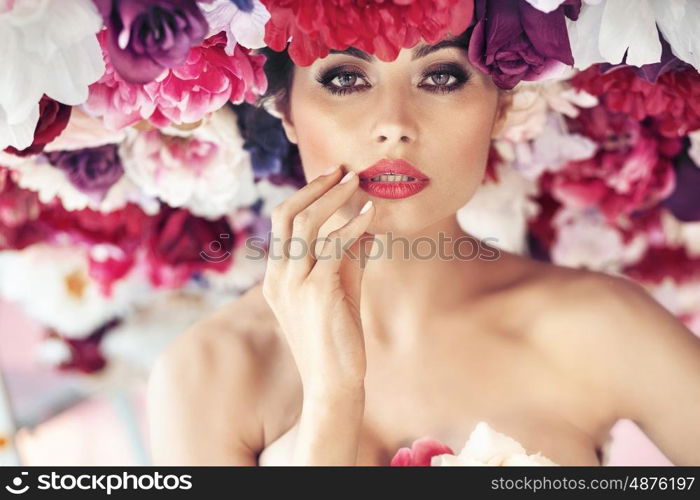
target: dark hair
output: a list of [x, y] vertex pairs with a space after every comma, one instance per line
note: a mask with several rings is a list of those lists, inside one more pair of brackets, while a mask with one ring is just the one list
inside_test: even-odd
[[294, 71], [294, 63], [289, 56], [286, 48], [282, 51], [276, 51], [266, 46], [256, 50], [256, 53], [265, 55], [266, 59], [263, 69], [268, 82], [268, 86], [265, 94], [259, 97], [256, 104], [259, 106], [275, 103], [280, 112], [288, 114], [289, 108], [289, 91], [291, 87]]

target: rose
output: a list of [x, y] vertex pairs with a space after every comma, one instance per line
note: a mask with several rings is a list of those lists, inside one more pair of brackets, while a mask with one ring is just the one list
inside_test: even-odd
[[149, 277], [154, 286], [171, 287], [175, 288], [181, 286], [197, 272], [206, 269], [212, 269], [223, 272], [231, 266], [233, 260], [231, 256], [238, 238], [224, 216], [214, 221], [195, 216], [186, 209], [174, 209], [164, 205], [156, 220], [147, 245], [147, 257], [149, 264]]
[[567, 0], [555, 10], [549, 13], [544, 13], [533, 7], [524, 0], [502, 0], [491, 2], [484, 0], [476, 0], [476, 21], [469, 43], [469, 58], [471, 63], [484, 73], [490, 74], [497, 86], [508, 89], [513, 88], [520, 80], [535, 80], [545, 76], [562, 64], [573, 65], [565, 18], [577, 19], [580, 8], [580, 0]]
[[209, 27], [195, 0], [94, 0], [103, 17], [108, 32], [107, 44], [112, 63], [116, 71], [127, 81], [134, 83], [146, 83], [152, 81], [166, 69], [179, 66], [185, 62], [191, 47], [201, 44], [207, 33]]
[[72, 151], [64, 151], [48, 153], [47, 156], [51, 164], [64, 171], [72, 184], [81, 191], [103, 197], [109, 190], [123, 175], [123, 170], [120, 159], [117, 153], [117, 145], [111, 144], [98, 147]]

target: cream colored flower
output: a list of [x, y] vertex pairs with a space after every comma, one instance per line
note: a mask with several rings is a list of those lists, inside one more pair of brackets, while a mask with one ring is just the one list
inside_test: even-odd
[[474, 428], [462, 450], [458, 455], [444, 454], [432, 456], [431, 466], [558, 466], [539, 452], [529, 455], [521, 444], [513, 438], [494, 430], [485, 422], [481, 421]]

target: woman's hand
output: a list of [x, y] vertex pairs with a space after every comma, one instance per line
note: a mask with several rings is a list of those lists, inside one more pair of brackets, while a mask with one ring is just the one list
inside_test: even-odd
[[[364, 340], [360, 315], [360, 286], [367, 255], [374, 237], [365, 231], [375, 214], [372, 204], [364, 214], [358, 214], [343, 226], [334, 230], [324, 239], [319, 239], [319, 230], [329, 217], [351, 197], [359, 185], [358, 176], [354, 173], [344, 182], [339, 182], [342, 169], [336, 168], [331, 174], [319, 176], [272, 210], [271, 250], [261, 291], [285, 334], [301, 377], [305, 399], [348, 393], [353, 395], [364, 390], [366, 363]], [[345, 253], [351, 239], [350, 254]]]

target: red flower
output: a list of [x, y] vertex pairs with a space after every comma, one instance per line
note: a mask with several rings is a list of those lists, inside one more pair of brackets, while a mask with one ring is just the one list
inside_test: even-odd
[[12, 171], [0, 166], [0, 250], [21, 250], [33, 244], [46, 240], [49, 236], [50, 232], [48, 228], [38, 220], [41, 211], [41, 207], [37, 193], [28, 190], [22, 189], [15, 184], [12, 178]]
[[694, 282], [700, 279], [700, 258], [690, 256], [685, 247], [658, 247], [650, 246], [641, 260], [625, 269], [624, 273], [635, 280], [647, 283], [661, 284], [664, 280], [669, 277], [679, 284]]
[[352, 46], [374, 55], [384, 62], [396, 59], [401, 48], [409, 48], [415, 46], [422, 36], [426, 43], [433, 44], [450, 34], [454, 36], [461, 34], [470, 25], [473, 14], [473, 0], [261, 0], [272, 16], [265, 26], [265, 43], [278, 52], [284, 50], [290, 37], [291, 41], [288, 52], [292, 61], [301, 66], [309, 66], [315, 59], [326, 57], [330, 49], [341, 50]]
[[196, 273], [205, 269], [213, 269], [222, 273], [232, 265], [232, 253], [242, 234], [236, 234], [224, 217], [214, 220], [210, 220], [195, 216], [185, 209], [174, 209], [164, 205], [159, 214], [153, 231], [147, 245], [150, 279], [154, 286], [179, 287]]
[[653, 119], [660, 133], [667, 137], [681, 137], [692, 131], [700, 128], [700, 74], [691, 67], [676, 71], [669, 71], [660, 76], [655, 84], [640, 77], [633, 68], [625, 67], [601, 75], [599, 66], [593, 66], [574, 76], [571, 81], [573, 86], [600, 97], [601, 102], [609, 109], [624, 113], [639, 121], [649, 117]]
[[28, 156], [33, 154], [37, 154], [43, 151], [45, 145], [49, 143], [53, 140], [64, 130], [68, 123], [72, 111], [72, 107], [58, 102], [44, 95], [39, 102], [39, 119], [36, 126], [34, 134], [34, 140], [30, 146], [22, 150], [18, 150], [12, 146], [7, 147], [4, 151], [20, 156]]
[[432, 457], [436, 455], [445, 454], [454, 454], [452, 449], [438, 441], [429, 437], [423, 437], [414, 441], [411, 448], [404, 447], [398, 450], [391, 461], [390, 466], [430, 466]]

